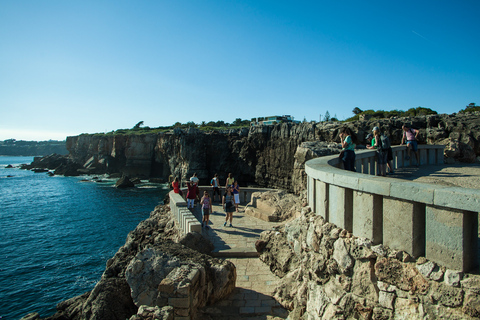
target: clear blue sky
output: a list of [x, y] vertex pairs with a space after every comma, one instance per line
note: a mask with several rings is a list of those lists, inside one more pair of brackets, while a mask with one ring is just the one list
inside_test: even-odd
[[30, 140], [63, 139], [68, 135], [103, 132], [132, 127], [139, 121], [150, 127], [167, 126], [176, 122], [233, 121], [237, 118], [248, 119], [258, 116], [290, 114], [298, 120], [316, 120], [327, 111], [341, 120], [351, 117], [353, 108], [381, 110], [406, 109], [422, 106], [443, 113], [455, 113], [471, 102], [480, 104], [480, 1], [367, 1], [229, 1], [225, 0], [127, 1], [2, 0], [0, 6], [0, 139]]

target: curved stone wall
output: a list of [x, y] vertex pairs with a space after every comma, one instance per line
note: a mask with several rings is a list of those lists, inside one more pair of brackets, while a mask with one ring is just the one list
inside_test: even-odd
[[[416, 257], [424, 256], [449, 268], [464, 271], [470, 270], [478, 265], [477, 243], [478, 239], [478, 213], [480, 209], [480, 190], [452, 187], [447, 187], [409, 181], [388, 177], [373, 176], [376, 171], [375, 150], [356, 151], [356, 173], [341, 169], [338, 156], [328, 156], [309, 160], [304, 167], [307, 175], [308, 202], [314, 212], [340, 227], [351, 231], [355, 236], [369, 238], [376, 244], [383, 244], [397, 250], [403, 250]], [[431, 145], [419, 145], [421, 164], [443, 164], [443, 146]], [[392, 147], [394, 155], [394, 166], [397, 168], [410, 165], [403, 160], [406, 152], [406, 146]]]

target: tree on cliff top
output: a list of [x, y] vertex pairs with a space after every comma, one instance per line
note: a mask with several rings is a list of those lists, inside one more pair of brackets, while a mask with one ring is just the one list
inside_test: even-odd
[[138, 129], [142, 126], [144, 125], [144, 121], [141, 121], [137, 123], [133, 128], [134, 129]]

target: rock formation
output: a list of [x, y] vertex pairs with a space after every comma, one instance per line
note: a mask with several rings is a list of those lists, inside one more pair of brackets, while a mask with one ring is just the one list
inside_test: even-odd
[[456, 271], [448, 270], [424, 258], [420, 258], [416, 261], [405, 252], [394, 251], [380, 245], [374, 246], [370, 240], [354, 237], [351, 233], [341, 229], [304, 209], [304, 214], [273, 231], [264, 231], [257, 243], [257, 249], [261, 254], [260, 259], [270, 266], [271, 271], [283, 279], [275, 292], [275, 298], [286, 308], [291, 310], [290, 319], [421, 319], [432, 318], [471, 319], [480, 317], [480, 275], [464, 275]]
[[[89, 319], [107, 320], [112, 319], [145, 319], [150, 314], [156, 314], [168, 320], [173, 316], [189, 316], [195, 314], [197, 309], [223, 298], [235, 288], [236, 274], [235, 267], [231, 262], [218, 260], [179, 243], [183, 239], [184, 243], [191, 243], [179, 234], [176, 224], [167, 206], [161, 205], [156, 207], [149, 218], [141, 222], [134, 231], [129, 233], [125, 245], [121, 247], [112, 259], [108, 260], [106, 268], [101, 278], [92, 291], [57, 304], [57, 313], [45, 319], [51, 320], [66, 319], [70, 320]], [[198, 244], [209, 240], [200, 238], [194, 246], [208, 248], [209, 244]], [[39, 319], [38, 314], [29, 314], [23, 319]]]
[[[357, 135], [361, 143], [365, 143], [364, 139], [374, 126], [378, 126], [390, 136], [392, 144], [399, 144], [402, 136], [402, 123], [409, 122], [415, 128], [420, 129], [419, 142], [431, 144], [452, 144], [455, 151], [445, 155], [458, 161], [473, 161], [480, 153], [480, 112], [466, 114], [420, 116], [409, 118], [398, 118], [342, 123], [337, 122], [323, 123], [279, 124], [271, 126], [260, 126], [220, 132], [204, 132], [191, 128], [187, 130], [176, 129], [166, 133], [135, 135], [122, 135], [85, 134], [67, 138], [67, 148], [70, 153], [69, 160], [82, 168], [81, 173], [121, 173], [133, 177], [159, 177], [167, 181], [170, 175], [186, 179], [194, 172], [198, 173], [200, 184], [208, 184], [216, 172], [222, 182], [230, 171], [241, 185], [255, 184], [261, 186], [283, 189], [297, 194], [302, 191], [297, 189], [302, 184], [302, 164], [311, 157], [319, 156], [326, 152], [337, 152], [339, 129], [348, 125]], [[323, 142], [322, 148], [310, 149], [308, 143]]]

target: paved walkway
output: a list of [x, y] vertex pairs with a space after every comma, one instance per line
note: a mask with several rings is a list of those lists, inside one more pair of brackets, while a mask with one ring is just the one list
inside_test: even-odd
[[[244, 206], [239, 207], [239, 213], [234, 212], [232, 227], [224, 226], [225, 214], [220, 203], [214, 203], [213, 212], [210, 217], [209, 229], [203, 228], [203, 235], [211, 240], [215, 247], [214, 256], [223, 259], [227, 259], [235, 264], [237, 273], [236, 288], [228, 298], [219, 302], [214, 305], [205, 307], [202, 311], [200, 319], [286, 319], [289, 312], [279, 305], [272, 296], [274, 290], [279, 280], [259, 258], [255, 248], [255, 242], [263, 231], [271, 229], [279, 223], [267, 222], [244, 214]], [[201, 213], [198, 205], [193, 212], [201, 222]]]

